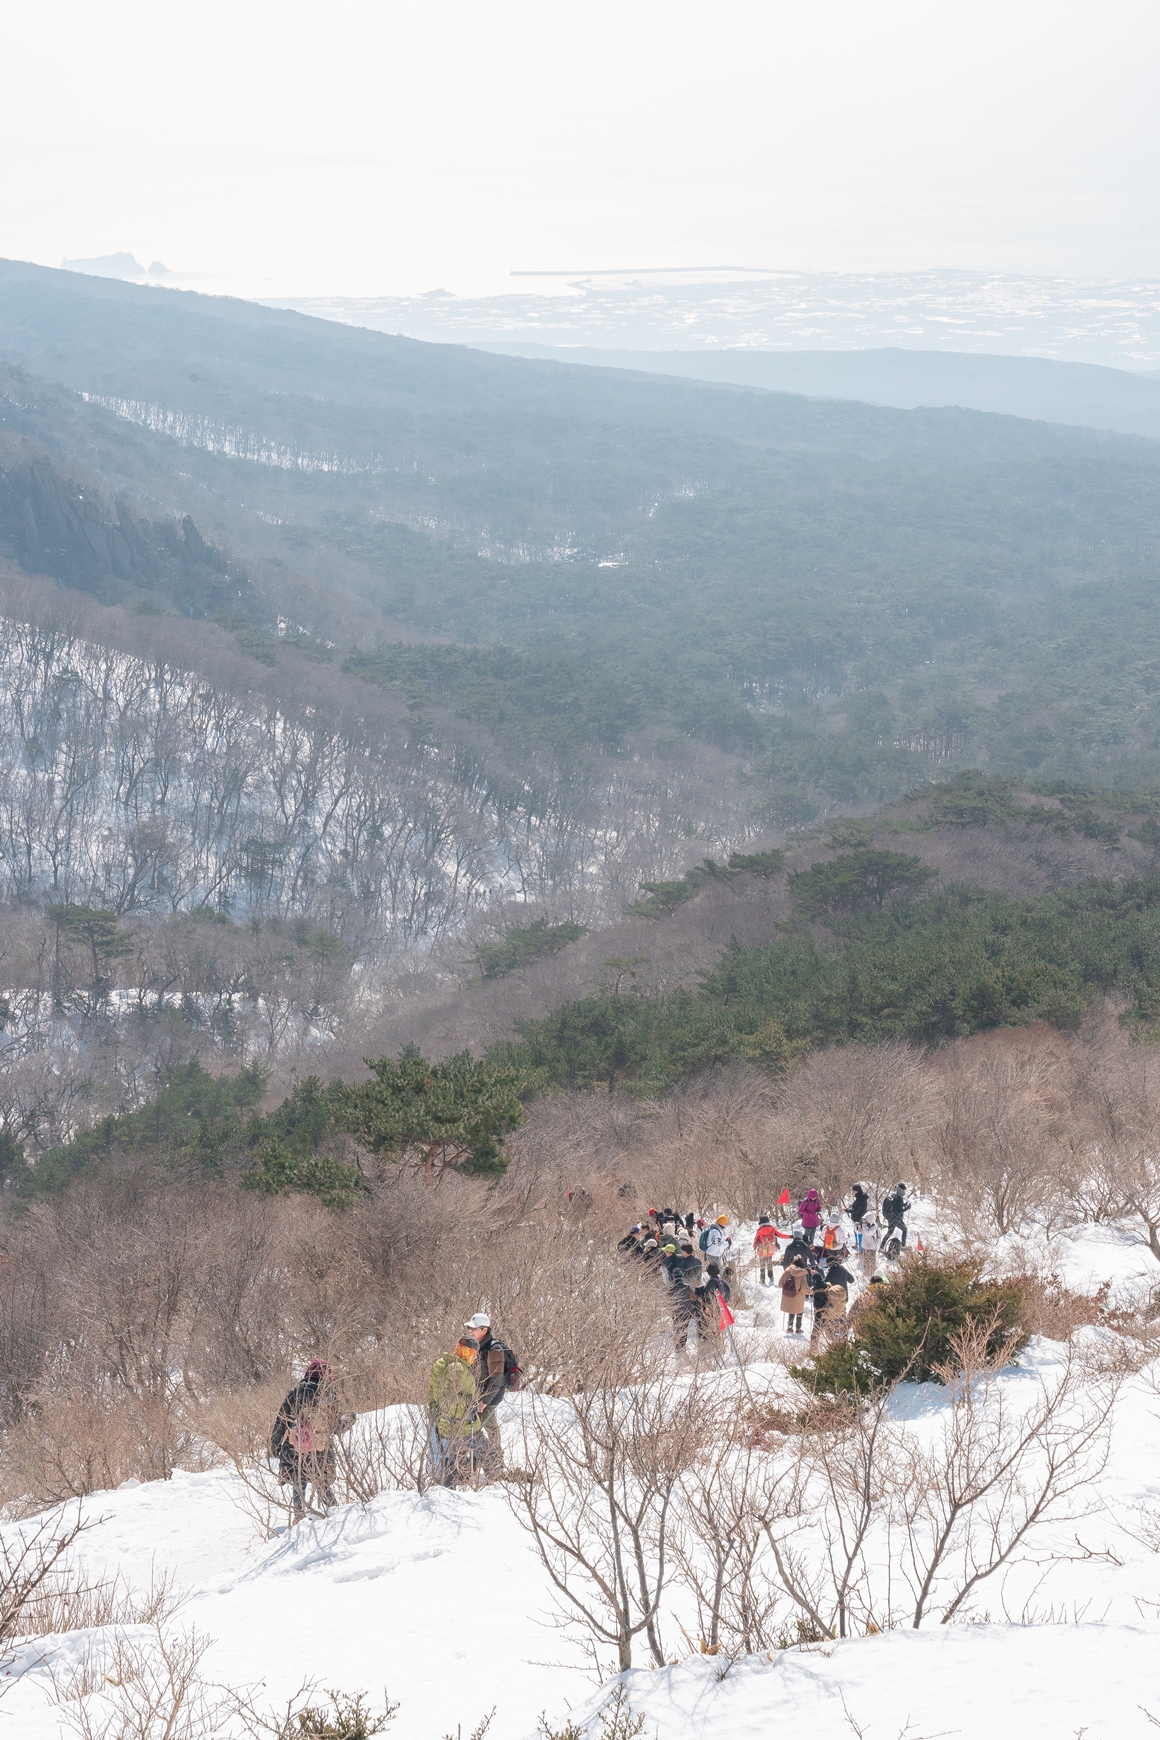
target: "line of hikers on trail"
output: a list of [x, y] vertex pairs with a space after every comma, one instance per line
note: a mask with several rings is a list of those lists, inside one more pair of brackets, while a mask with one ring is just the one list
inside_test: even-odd
[[[752, 1243], [761, 1288], [779, 1287], [787, 1335], [802, 1335], [807, 1299], [811, 1306], [811, 1347], [846, 1318], [855, 1277], [849, 1265], [856, 1261], [869, 1286], [885, 1282], [878, 1263], [897, 1259], [907, 1242], [907, 1184], [900, 1182], [873, 1213], [868, 1184], [854, 1184], [851, 1201], [839, 1209], [825, 1210], [818, 1190], [810, 1189], [799, 1204], [797, 1222], [784, 1229], [762, 1212]], [[520, 1388], [521, 1370], [514, 1349], [493, 1334], [489, 1314], [481, 1311], [470, 1317], [455, 1348], [434, 1361], [428, 1383], [429, 1454], [435, 1483], [449, 1487], [481, 1484], [504, 1471], [498, 1409], [505, 1395]], [[722, 1213], [711, 1219], [655, 1208], [618, 1243], [619, 1252], [658, 1270], [669, 1298], [677, 1351], [716, 1353], [735, 1322], [730, 1301], [742, 1302], [729, 1216]], [[323, 1513], [335, 1503], [335, 1440], [356, 1418], [340, 1410], [328, 1360], [313, 1359], [278, 1409], [269, 1442], [280, 1484], [290, 1489], [293, 1526], [307, 1513], [309, 1492]], [[788, 1192], [783, 1192], [778, 1208], [788, 1207]]]
[[[787, 1335], [802, 1335], [806, 1300], [810, 1300], [812, 1317], [811, 1345], [847, 1314], [855, 1278], [847, 1264], [856, 1261], [866, 1283], [881, 1285], [880, 1260], [896, 1261], [907, 1243], [908, 1186], [902, 1181], [882, 1200], [878, 1214], [871, 1210], [871, 1187], [861, 1180], [853, 1185], [849, 1204], [827, 1210], [817, 1189], [812, 1187], [799, 1203], [797, 1224], [782, 1229], [763, 1211], [752, 1242], [761, 1287], [779, 1287]], [[720, 1213], [712, 1222], [691, 1212], [682, 1216], [670, 1208], [649, 1209], [646, 1222], [635, 1224], [618, 1244], [618, 1251], [657, 1270], [670, 1298], [677, 1351], [700, 1352], [720, 1345], [716, 1337], [734, 1323], [730, 1302], [738, 1283], [729, 1216]], [[788, 1190], [777, 1206], [788, 1209]]]

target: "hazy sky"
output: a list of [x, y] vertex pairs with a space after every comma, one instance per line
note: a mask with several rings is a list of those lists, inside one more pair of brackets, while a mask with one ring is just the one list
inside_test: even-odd
[[126, 249], [245, 293], [370, 295], [443, 287], [477, 293], [506, 287], [510, 269], [733, 264], [823, 270], [958, 266], [1104, 277], [1160, 274], [1159, 8], [1153, 0], [973, 0], [972, 4], [906, 0], [718, 0], [693, 6], [678, 0], [461, 0], [315, 4], [246, 0], [15, 0], [6, 10], [0, 94], [0, 254], [45, 262]]

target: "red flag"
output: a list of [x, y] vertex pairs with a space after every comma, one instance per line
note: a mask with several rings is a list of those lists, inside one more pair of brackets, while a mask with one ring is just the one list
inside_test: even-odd
[[924, 1248], [922, 1244], [921, 1239], [917, 1239], [916, 1247], [918, 1254], [923, 1254]]
[[719, 1310], [719, 1331], [724, 1332], [734, 1324], [735, 1319], [725, 1298], [723, 1293], [718, 1292]]
[[777, 1206], [788, 1206], [790, 1199], [790, 1195], [787, 1187], [778, 1199]]

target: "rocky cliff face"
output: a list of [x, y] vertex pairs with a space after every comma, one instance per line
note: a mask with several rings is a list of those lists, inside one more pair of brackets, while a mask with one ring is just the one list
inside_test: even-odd
[[192, 519], [151, 520], [136, 513], [123, 497], [110, 504], [95, 486], [61, 469], [44, 446], [23, 436], [0, 431], [0, 551], [31, 573], [46, 574], [62, 583], [94, 593], [105, 602], [123, 602], [139, 591], [187, 614], [200, 615], [229, 604], [238, 587], [231, 582], [226, 556], [203, 539]]

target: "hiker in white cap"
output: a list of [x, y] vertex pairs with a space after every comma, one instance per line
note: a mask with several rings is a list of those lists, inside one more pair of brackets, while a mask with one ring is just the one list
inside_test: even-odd
[[502, 1468], [502, 1446], [497, 1410], [505, 1394], [519, 1387], [520, 1370], [517, 1358], [512, 1349], [492, 1334], [490, 1315], [484, 1312], [477, 1312], [464, 1325], [467, 1335], [477, 1343], [478, 1356], [474, 1364], [477, 1394], [476, 1413], [476, 1430], [485, 1440], [490, 1473]]

